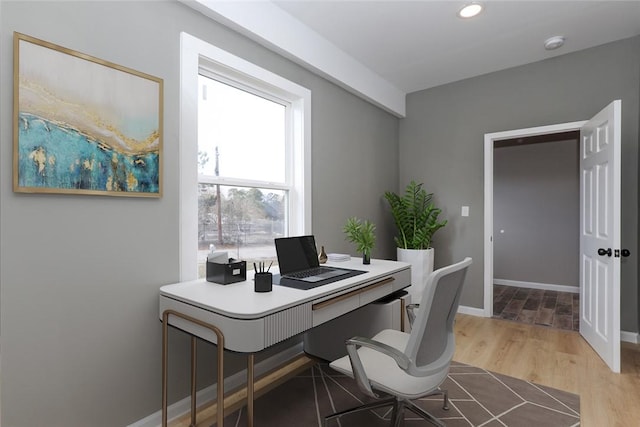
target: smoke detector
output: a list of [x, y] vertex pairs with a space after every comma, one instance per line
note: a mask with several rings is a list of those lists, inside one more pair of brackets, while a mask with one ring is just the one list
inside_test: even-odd
[[549, 38], [544, 42], [544, 46], [546, 50], [554, 50], [559, 48], [564, 45], [565, 40], [565, 36], [554, 36]]

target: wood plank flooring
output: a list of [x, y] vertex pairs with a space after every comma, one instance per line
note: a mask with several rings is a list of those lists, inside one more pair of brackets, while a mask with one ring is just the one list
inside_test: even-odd
[[456, 323], [456, 349], [454, 360], [577, 394], [581, 397], [581, 427], [627, 427], [640, 426], [640, 346], [627, 343], [622, 343], [622, 373], [613, 374], [582, 337], [576, 332], [489, 318], [484, 318], [459, 314]]

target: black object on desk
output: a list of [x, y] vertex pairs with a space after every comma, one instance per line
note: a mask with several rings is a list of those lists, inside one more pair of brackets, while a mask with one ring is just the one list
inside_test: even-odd
[[254, 282], [255, 280], [254, 286], [255, 292], [268, 292], [272, 291], [272, 281], [273, 277], [272, 273], [268, 272], [256, 272], [254, 278]]
[[[340, 276], [332, 277], [316, 282], [308, 282], [292, 279], [287, 277], [283, 277], [279, 274], [274, 275], [273, 284], [303, 290], [308, 290], [351, 277], [366, 273], [366, 271], [347, 269], [341, 269], [346, 271], [346, 274]], [[331, 268], [337, 269], [335, 266]]]
[[228, 284], [244, 281], [246, 280], [246, 261], [239, 261], [231, 259], [227, 264], [217, 263], [207, 260], [206, 267], [206, 279], [207, 281], [225, 285]]

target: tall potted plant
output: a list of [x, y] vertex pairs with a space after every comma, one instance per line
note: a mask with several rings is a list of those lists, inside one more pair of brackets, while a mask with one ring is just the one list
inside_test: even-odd
[[427, 193], [422, 183], [419, 184], [412, 180], [406, 187], [402, 196], [389, 191], [385, 192], [385, 197], [389, 204], [398, 232], [395, 240], [397, 247], [397, 260], [410, 263], [412, 268], [412, 285], [409, 289], [413, 302], [419, 302], [428, 277], [433, 270], [434, 251], [430, 244], [434, 233], [447, 224], [447, 220], [437, 221], [442, 209], [435, 207], [432, 201], [433, 193]]

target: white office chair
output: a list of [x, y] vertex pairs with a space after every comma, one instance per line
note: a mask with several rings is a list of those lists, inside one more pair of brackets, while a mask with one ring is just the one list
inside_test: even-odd
[[445, 394], [444, 408], [448, 409], [446, 391], [441, 390], [440, 386], [447, 377], [455, 346], [453, 326], [467, 270], [472, 261], [468, 256], [463, 261], [437, 270], [430, 274], [410, 334], [386, 328], [371, 339], [360, 337], [355, 337], [346, 341], [348, 355], [334, 361], [329, 365], [334, 369], [355, 379], [362, 392], [371, 397], [379, 398], [372, 388], [393, 396], [387, 399], [380, 400], [325, 417], [325, 427], [329, 420], [351, 413], [393, 405], [391, 424], [394, 427], [400, 426], [404, 418], [404, 409], [406, 408], [438, 426], [445, 426], [442, 422], [415, 404], [411, 400], [435, 394]]

